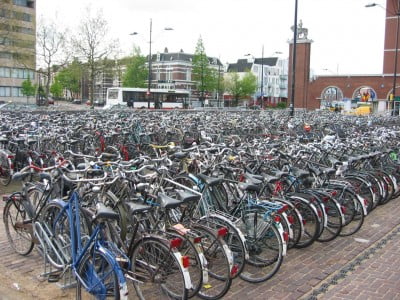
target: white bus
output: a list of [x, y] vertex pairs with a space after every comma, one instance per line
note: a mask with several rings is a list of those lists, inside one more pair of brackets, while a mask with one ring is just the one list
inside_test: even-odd
[[159, 103], [158, 108], [166, 109], [181, 108], [187, 107], [189, 99], [189, 92], [184, 90], [151, 89], [150, 94], [146, 88], [134, 88], [114, 87], [112, 88], [108, 88], [105, 109], [111, 108], [113, 106], [124, 106], [136, 108], [155, 108], [155, 102]]

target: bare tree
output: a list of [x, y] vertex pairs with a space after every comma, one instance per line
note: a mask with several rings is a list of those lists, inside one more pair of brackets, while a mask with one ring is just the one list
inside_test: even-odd
[[59, 30], [57, 25], [52, 21], [41, 20], [38, 26], [37, 33], [37, 46], [39, 64], [44, 67], [40, 70], [45, 77], [45, 91], [46, 97], [48, 97], [52, 80], [52, 66], [55, 65], [61, 66], [65, 65], [67, 61], [69, 56], [66, 50], [66, 30]]
[[112, 41], [107, 37], [108, 33], [108, 24], [103, 15], [101, 10], [97, 11], [94, 16], [89, 6], [86, 10], [85, 16], [79, 25], [77, 35], [72, 38], [72, 45], [77, 53], [77, 55], [81, 57], [88, 66], [90, 85], [90, 101], [92, 108], [94, 101], [94, 88], [96, 76], [101, 72], [103, 68], [102, 64], [107, 56], [110, 56], [118, 47], [117, 41]]

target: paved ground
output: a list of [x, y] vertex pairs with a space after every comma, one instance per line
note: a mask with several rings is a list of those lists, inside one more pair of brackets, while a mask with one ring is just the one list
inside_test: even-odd
[[[279, 272], [268, 282], [253, 285], [237, 279], [233, 284], [230, 291], [224, 299], [373, 299], [400, 299], [400, 199], [396, 199], [383, 206], [378, 207], [367, 217], [361, 230], [352, 237], [340, 237], [328, 243], [316, 243], [305, 249], [298, 249], [290, 250]], [[3, 222], [0, 222], [0, 299], [74, 299], [74, 293], [70, 290], [63, 291], [56, 285], [41, 281], [37, 278], [43, 270], [40, 256], [35, 252], [27, 257], [22, 257], [15, 254], [9, 246], [5, 235]], [[5, 205], [0, 202], [0, 209]], [[5, 191], [0, 189], [0, 194]]]

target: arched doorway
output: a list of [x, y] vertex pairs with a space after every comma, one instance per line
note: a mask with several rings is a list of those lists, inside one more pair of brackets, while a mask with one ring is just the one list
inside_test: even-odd
[[341, 89], [339, 87], [335, 86], [328, 86], [322, 91], [321, 96], [321, 108], [333, 108], [338, 105], [342, 106], [343, 98], [343, 93]]
[[378, 103], [377, 99], [378, 99], [376, 91], [371, 87], [369, 86], [362, 86], [358, 88], [353, 92], [352, 102], [352, 106], [355, 108], [362, 107], [369, 107], [371, 112], [379, 110], [378, 109]]

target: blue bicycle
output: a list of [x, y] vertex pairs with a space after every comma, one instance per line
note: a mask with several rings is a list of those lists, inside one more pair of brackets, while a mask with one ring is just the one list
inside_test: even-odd
[[[80, 192], [92, 182], [99, 182], [106, 178], [78, 179], [72, 180], [63, 173], [64, 180], [76, 183], [77, 187], [72, 193], [67, 203], [60, 199], [51, 200], [44, 208], [40, 218], [35, 224], [35, 234], [40, 243], [46, 259], [54, 266], [60, 270], [59, 278], [70, 268], [77, 282], [76, 295], [77, 299], [81, 299], [83, 290], [92, 295], [97, 299], [113, 298], [118, 299], [128, 299], [128, 289], [123, 268], [130, 268], [130, 261], [118, 247], [105, 239], [106, 222], [118, 220], [119, 215], [110, 208], [101, 203], [97, 203], [95, 212], [91, 214], [80, 205]], [[72, 171], [81, 175], [83, 171]]]

